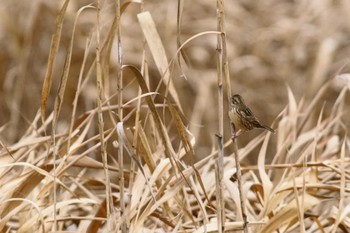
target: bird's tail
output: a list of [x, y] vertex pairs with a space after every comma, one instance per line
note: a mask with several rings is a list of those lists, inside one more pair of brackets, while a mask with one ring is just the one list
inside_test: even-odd
[[264, 125], [260, 125], [261, 127], [259, 128], [263, 128], [273, 133], [275, 133], [275, 130], [271, 128], [268, 126]]

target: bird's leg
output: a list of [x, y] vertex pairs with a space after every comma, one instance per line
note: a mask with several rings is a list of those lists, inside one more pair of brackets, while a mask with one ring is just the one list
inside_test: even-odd
[[236, 128], [234, 124], [235, 123], [230, 122], [232, 123], [229, 125], [231, 125], [232, 139], [235, 139], [244, 131], [240, 130], [236, 130]]

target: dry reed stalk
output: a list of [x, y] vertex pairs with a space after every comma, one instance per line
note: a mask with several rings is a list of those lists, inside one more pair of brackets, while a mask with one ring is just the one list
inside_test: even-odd
[[218, 0], [217, 3], [217, 29], [221, 34], [217, 36], [217, 73], [218, 111], [218, 121], [219, 119], [218, 129], [219, 131], [217, 136], [218, 140], [218, 149], [219, 147], [218, 160], [215, 170], [218, 184], [216, 189], [218, 192], [217, 196], [218, 200], [218, 215], [217, 219], [218, 227], [218, 232], [225, 232], [225, 216], [224, 191], [223, 183], [224, 171], [224, 152], [223, 148], [224, 138], [223, 139], [224, 131], [224, 125], [223, 94], [223, 81], [224, 59], [225, 59], [224, 54], [226, 54], [226, 50], [224, 50], [225, 43], [224, 36], [225, 38], [224, 17], [224, 6], [223, 1]]
[[[113, 203], [110, 178], [108, 168], [108, 161], [106, 147], [104, 132], [104, 119], [102, 109], [102, 104], [104, 97], [104, 91], [102, 73], [101, 63], [100, 58], [101, 54], [100, 29], [100, 0], [97, 1], [96, 18], [96, 75], [97, 101], [97, 109], [98, 125], [101, 144], [100, 147], [100, 152], [102, 156], [104, 174], [106, 181], [105, 193], [106, 195], [106, 206], [107, 226], [107, 230], [111, 231], [117, 227], [113, 224], [114, 220], [113, 218], [114, 214], [113, 208], [111, 203]], [[121, 211], [123, 215], [123, 197], [124, 193], [123, 191], [124, 183], [122, 183], [120, 197], [121, 195], [121, 203], [122, 209]], [[123, 171], [123, 161], [121, 161], [120, 166], [120, 171]], [[121, 176], [121, 182], [124, 180]]]
[[[224, 99], [223, 90], [223, 76], [227, 84], [227, 88], [228, 100], [231, 95], [231, 88], [228, 70], [228, 63], [226, 43], [225, 24], [224, 18], [225, 14], [224, 8], [224, 1], [218, 0], [217, 3], [218, 31], [222, 33], [218, 37], [218, 49], [217, 47], [218, 55], [217, 63], [218, 79], [218, 83], [219, 117], [218, 115], [219, 123], [219, 135], [223, 135], [223, 124], [224, 120], [223, 115], [223, 97]], [[218, 228], [219, 232], [225, 231], [225, 217], [224, 213], [225, 207], [223, 199], [223, 184], [222, 179], [224, 176], [224, 167], [223, 162], [224, 158], [223, 145], [223, 136], [218, 136], [219, 144], [219, 163], [218, 167], [219, 177], [219, 187], [220, 192], [219, 195], [220, 205], [219, 222]], [[240, 162], [237, 145], [235, 138], [232, 136], [232, 140], [235, 158], [237, 179], [238, 185], [238, 189], [240, 196], [240, 206], [242, 215], [243, 223], [243, 231], [246, 233], [248, 232], [247, 223], [247, 219], [246, 208], [244, 202], [243, 192], [243, 188], [241, 180], [242, 178], [240, 166]], [[232, 135], [236, 135], [233, 130]], [[235, 127], [230, 127], [233, 129]]]
[[[346, 62], [349, 47], [346, 42], [349, 38], [347, 20], [349, 5], [346, 1], [332, 2], [283, 2], [275, 0], [258, 3], [230, 1], [209, 1], [145, 2], [138, 0], [121, 2], [113, 0], [91, 2], [96, 8], [78, 1], [44, 2], [13, 4], [14, 1], [4, 0], [0, 7], [0, 48], [1, 105], [0, 148], [0, 232], [42, 232], [53, 231], [100, 232], [117, 230], [124, 232], [221, 232], [242, 231], [242, 215], [250, 219], [245, 229], [254, 232], [346, 232], [350, 227], [348, 189], [350, 161], [346, 156], [349, 150], [347, 130], [348, 85], [336, 82], [347, 80], [349, 67]], [[280, 112], [273, 123], [279, 127], [275, 136], [252, 131], [239, 138], [238, 145], [231, 140], [224, 108], [231, 91], [230, 70], [235, 91], [255, 90], [250, 97], [263, 118], [271, 119]], [[25, 89], [20, 93], [19, 85], [10, 80], [25, 80]], [[337, 69], [341, 79], [330, 79]], [[38, 86], [43, 80], [41, 101]], [[31, 9], [30, 20], [22, 17]], [[11, 120], [18, 121], [18, 125], [7, 125]], [[212, 136], [216, 131], [219, 137], [213, 140]], [[11, 109], [15, 105], [21, 109]], [[306, 98], [300, 98], [307, 92]]]

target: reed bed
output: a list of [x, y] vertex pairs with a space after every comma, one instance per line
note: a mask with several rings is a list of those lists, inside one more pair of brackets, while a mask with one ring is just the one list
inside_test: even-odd
[[[349, 101], [348, 92], [350, 80], [348, 61], [349, 48], [349, 3], [345, 1], [260, 1], [118, 1], [104, 0], [21, 1], [3, 0], [0, 9], [0, 86], [0, 210], [0, 232], [170, 232], [350, 232], [349, 167]], [[245, 133], [233, 140], [227, 113], [229, 96], [240, 92], [259, 118], [276, 130], [275, 135], [258, 129]]]

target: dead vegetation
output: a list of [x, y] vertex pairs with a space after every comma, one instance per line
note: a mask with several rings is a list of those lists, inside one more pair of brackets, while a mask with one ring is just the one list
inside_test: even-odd
[[[349, 173], [348, 100], [349, 76], [348, 72], [349, 36], [349, 3], [345, 1], [216, 1], [84, 1], [21, 1], [4, 0], [0, 7], [0, 83], [2, 91], [0, 95], [0, 226], [1, 232], [238, 232], [350, 232]], [[227, 100], [231, 93], [241, 93], [264, 122], [271, 122], [276, 134], [256, 130], [242, 135], [233, 144], [227, 114]], [[236, 157], [240, 160], [237, 168]]]

